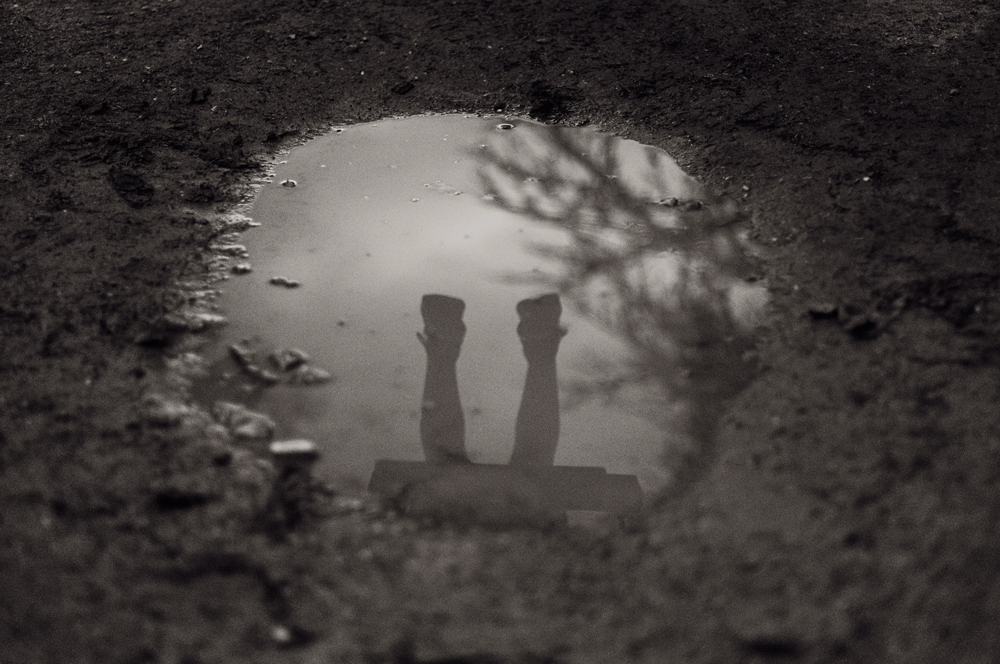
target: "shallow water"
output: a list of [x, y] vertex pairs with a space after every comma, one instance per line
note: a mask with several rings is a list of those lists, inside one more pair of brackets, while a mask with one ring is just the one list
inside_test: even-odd
[[[746, 350], [767, 298], [762, 285], [746, 281], [746, 244], [733, 203], [708, 197], [664, 152], [587, 129], [565, 129], [508, 119], [441, 115], [389, 120], [343, 128], [292, 150], [249, 213], [260, 225], [243, 236], [254, 269], [227, 282], [221, 303], [230, 322], [208, 354], [213, 373], [198, 391], [204, 398], [239, 401], [273, 418], [278, 439], [303, 438], [317, 442], [322, 455], [314, 474], [394, 491], [410, 481], [433, 487], [413, 501], [435, 501], [450, 486], [448, 501], [501, 494], [519, 510], [548, 494], [551, 509], [615, 510], [673, 482], [682, 463], [712, 441], [716, 410], [753, 374]], [[247, 373], [226, 349], [240, 342], [248, 350], [301, 349], [308, 361], [292, 353], [260, 364], [267, 375]], [[307, 366], [332, 373], [328, 383], [290, 379]], [[619, 498], [603, 504], [593, 484], [617, 487]]]

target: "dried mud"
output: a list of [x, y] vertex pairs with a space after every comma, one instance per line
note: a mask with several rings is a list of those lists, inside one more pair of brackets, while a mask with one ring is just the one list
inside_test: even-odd
[[[993, 5], [964, 0], [573, 2], [412, 1], [21, 1], [0, 6], [0, 276], [0, 659], [13, 662], [455, 662], [728, 661], [991, 662], [1000, 655], [995, 626], [1000, 620], [999, 262], [998, 15]], [[767, 253], [759, 269], [772, 291], [773, 314], [757, 349], [765, 371], [720, 414], [717, 449], [700, 451], [701, 472], [627, 531], [602, 523], [586, 530], [432, 527], [401, 518], [354, 488], [318, 486], [265, 458], [257, 424], [225, 422], [191, 404], [188, 379], [197, 369], [198, 330], [215, 324], [210, 293], [219, 273], [217, 245], [230, 243], [244, 222], [235, 215], [275, 153], [329, 126], [402, 114], [453, 110], [526, 115], [550, 122], [593, 124], [666, 149], [705, 184], [739, 199]]]

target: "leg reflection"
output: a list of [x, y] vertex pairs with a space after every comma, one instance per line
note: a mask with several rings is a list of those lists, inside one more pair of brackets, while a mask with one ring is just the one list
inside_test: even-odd
[[518, 302], [517, 310], [520, 320], [517, 330], [528, 365], [524, 388], [515, 428], [515, 444], [510, 463], [513, 466], [553, 466], [559, 435], [559, 409], [556, 364], [556, 357], [561, 339], [567, 332], [559, 326], [561, 306], [558, 294], [552, 293]]
[[420, 435], [425, 457], [431, 463], [469, 462], [465, 447], [464, 417], [457, 385], [456, 366], [466, 329], [462, 320], [465, 304], [461, 299], [435, 294], [423, 295], [421, 310], [424, 322], [424, 332], [417, 335], [427, 354], [427, 362], [421, 412]]
[[525, 383], [515, 428], [515, 446], [509, 465], [470, 463], [465, 448], [464, 422], [457, 384], [456, 365], [466, 329], [461, 319], [465, 309], [462, 300], [442, 295], [424, 295], [421, 306], [425, 327], [418, 336], [427, 353], [427, 367], [420, 431], [426, 462], [378, 460], [369, 483], [369, 490], [396, 498], [401, 510], [411, 516], [469, 524], [478, 523], [505, 526], [544, 526], [555, 523], [566, 523], [568, 510], [634, 512], [641, 506], [642, 493], [634, 475], [609, 475], [603, 467], [554, 466], [554, 459], [560, 433], [560, 420], [556, 364], [556, 356], [565, 330], [560, 327], [561, 306], [558, 294], [552, 293], [519, 302], [516, 309], [520, 320], [517, 330], [527, 364]]

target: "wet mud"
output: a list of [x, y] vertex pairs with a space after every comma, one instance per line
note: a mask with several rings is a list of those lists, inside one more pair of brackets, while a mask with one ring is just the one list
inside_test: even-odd
[[[17, 2], [0, 7], [0, 275], [0, 653], [9, 661], [194, 662], [269, 661], [424, 662], [742, 661], [989, 662], [998, 654], [1000, 419], [998, 261], [997, 11], [974, 1], [730, 2], [353, 2], [162, 2]], [[280, 173], [289, 150], [331, 130], [394, 116], [453, 112], [500, 115], [518, 134], [517, 117], [569, 128], [592, 126], [663, 149], [705, 189], [699, 197], [665, 196], [656, 213], [708, 216], [731, 199], [754, 258], [731, 268], [742, 284], [767, 288], [767, 314], [751, 340], [725, 333], [713, 342], [732, 345], [715, 366], [685, 365], [684, 385], [715, 405], [678, 412], [698, 440], [668, 461], [685, 480], [650, 493], [638, 517], [623, 521], [593, 509], [562, 521], [530, 499], [538, 483], [458, 473], [386, 499], [320, 470], [332, 457], [284, 435], [281, 420], [237, 398], [200, 400], [199, 382], [212, 368], [212, 344], [230, 332], [224, 293], [249, 279], [281, 300], [309, 297], [311, 280], [290, 270], [260, 271], [249, 210], [257, 191], [299, 195], [309, 179]], [[339, 369], [311, 346], [291, 339], [251, 340], [226, 360], [278, 390], [334, 390]], [[558, 291], [565, 319], [577, 294], [555, 287], [512, 296], [506, 337], [521, 356], [517, 303]], [[417, 292], [407, 341], [419, 368], [412, 387], [421, 391], [428, 366], [419, 296]], [[477, 492], [505, 494], [522, 521], [507, 523], [493, 501], [426, 520]], [[725, 223], [690, 246], [725, 254], [739, 236]], [[629, 322], [639, 340], [655, 309]], [[470, 344], [472, 315], [479, 302], [463, 297]], [[410, 198], [450, 197], [442, 185]], [[418, 412], [410, 441], [422, 452]], [[721, 369], [746, 377], [712, 381]]]

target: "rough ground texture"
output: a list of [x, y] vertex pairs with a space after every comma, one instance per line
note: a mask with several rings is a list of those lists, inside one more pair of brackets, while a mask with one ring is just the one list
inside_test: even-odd
[[[1000, 242], [999, 13], [994, 4], [969, 0], [662, 0], [132, 1], [5, 0], [0, 8], [0, 655], [3, 662], [795, 662], [994, 662], [1000, 660], [1000, 407]], [[636, 530], [491, 530], [422, 526], [392, 515], [365, 497], [311, 487], [273, 491], [276, 469], [187, 399], [184, 377], [197, 358], [189, 329], [212, 278], [212, 249], [265, 157], [326, 125], [425, 111], [502, 110], [554, 122], [588, 122], [667, 149], [701, 180], [740, 199], [768, 255], [760, 270], [773, 292], [773, 316], [758, 345], [765, 371], [729, 405], [718, 426], [726, 460], [804, 510], [795, 522], [739, 519], [740, 491], [706, 482], [659, 502]]]

